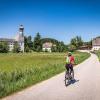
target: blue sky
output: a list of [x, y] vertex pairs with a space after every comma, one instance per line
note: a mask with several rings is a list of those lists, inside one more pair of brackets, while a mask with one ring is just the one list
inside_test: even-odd
[[0, 37], [6, 37], [13, 38], [16, 34], [18, 32], [18, 28], [20, 24], [23, 24], [25, 28], [25, 35], [32, 35], [33, 38], [35, 36], [37, 32], [40, 32], [43, 38], [44, 37], [48, 37], [57, 39], [61, 41], [64, 41], [64, 43], [69, 43], [71, 38], [76, 37], [74, 36], [78, 35], [82, 37], [84, 41], [88, 41], [92, 38], [100, 35], [100, 0], [0, 0]]

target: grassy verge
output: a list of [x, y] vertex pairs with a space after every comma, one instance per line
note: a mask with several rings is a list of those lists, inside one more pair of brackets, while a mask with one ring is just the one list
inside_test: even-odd
[[98, 56], [99, 62], [100, 60], [100, 50], [96, 51], [93, 52]]
[[[0, 54], [0, 97], [3, 97], [8, 95], [21, 89], [37, 83], [41, 81], [45, 80], [55, 75], [64, 71], [65, 69], [64, 64], [65, 66], [65, 60], [64, 58], [65, 54], [63, 53], [31, 53], [27, 54]], [[91, 55], [87, 53], [75, 52], [73, 54], [75, 57], [77, 65], [86, 59]]]

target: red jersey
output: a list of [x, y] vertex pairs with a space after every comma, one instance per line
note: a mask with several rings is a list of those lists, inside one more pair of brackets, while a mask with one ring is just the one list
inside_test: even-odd
[[74, 56], [70, 56], [70, 63], [72, 63], [72, 65], [75, 61]]

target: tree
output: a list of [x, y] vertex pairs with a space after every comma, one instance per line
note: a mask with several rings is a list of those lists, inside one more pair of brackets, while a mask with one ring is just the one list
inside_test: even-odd
[[30, 50], [28, 46], [26, 47], [25, 48], [25, 52], [30, 52]]
[[51, 51], [53, 52], [57, 52], [57, 47], [56, 46], [52, 46]]
[[33, 37], [29, 36], [27, 38], [27, 44], [30, 50], [31, 49], [32, 50], [33, 49], [33, 45], [32, 38]]
[[24, 42], [25, 52], [28, 52], [33, 49], [33, 45], [32, 38], [31, 36], [26, 37], [25, 35], [24, 40]]
[[13, 51], [15, 53], [19, 53], [20, 51], [20, 47], [17, 41], [16, 43], [15, 41]]
[[80, 36], [76, 36], [77, 43], [78, 47], [79, 47], [83, 45], [83, 41], [81, 37]]
[[61, 41], [59, 44], [60, 48], [59, 47], [59, 52], [64, 52], [64, 48], [65, 48], [64, 42]]
[[58, 42], [56, 46], [57, 46], [57, 52], [65, 52], [67, 50], [66, 47], [66, 46], [63, 41], [59, 42]]
[[40, 33], [38, 32], [34, 38], [33, 45], [33, 50], [37, 52], [41, 51], [42, 50], [41, 37]]
[[68, 48], [68, 50], [72, 52], [76, 50], [76, 46], [74, 45], [69, 45]]
[[85, 45], [93, 47], [92, 46], [92, 40], [91, 40], [87, 42], [82, 43]]
[[81, 37], [77, 36], [76, 37], [71, 39], [71, 43], [70, 44], [75, 46], [77, 49], [81, 46], [83, 45], [83, 39], [82, 41]]
[[0, 42], [0, 53], [7, 53], [9, 51], [9, 47], [7, 42]]
[[28, 44], [27, 43], [27, 38], [28, 37], [24, 36], [24, 46], [25, 50]]
[[71, 41], [71, 43], [69, 44], [76, 46], [77, 48], [78, 44], [77, 46], [77, 42], [76, 38], [72, 38]]

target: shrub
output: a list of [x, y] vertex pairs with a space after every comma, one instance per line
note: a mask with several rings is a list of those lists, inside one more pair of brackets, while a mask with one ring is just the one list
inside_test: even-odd
[[9, 47], [7, 42], [0, 42], [0, 53], [7, 53], [9, 51]]

